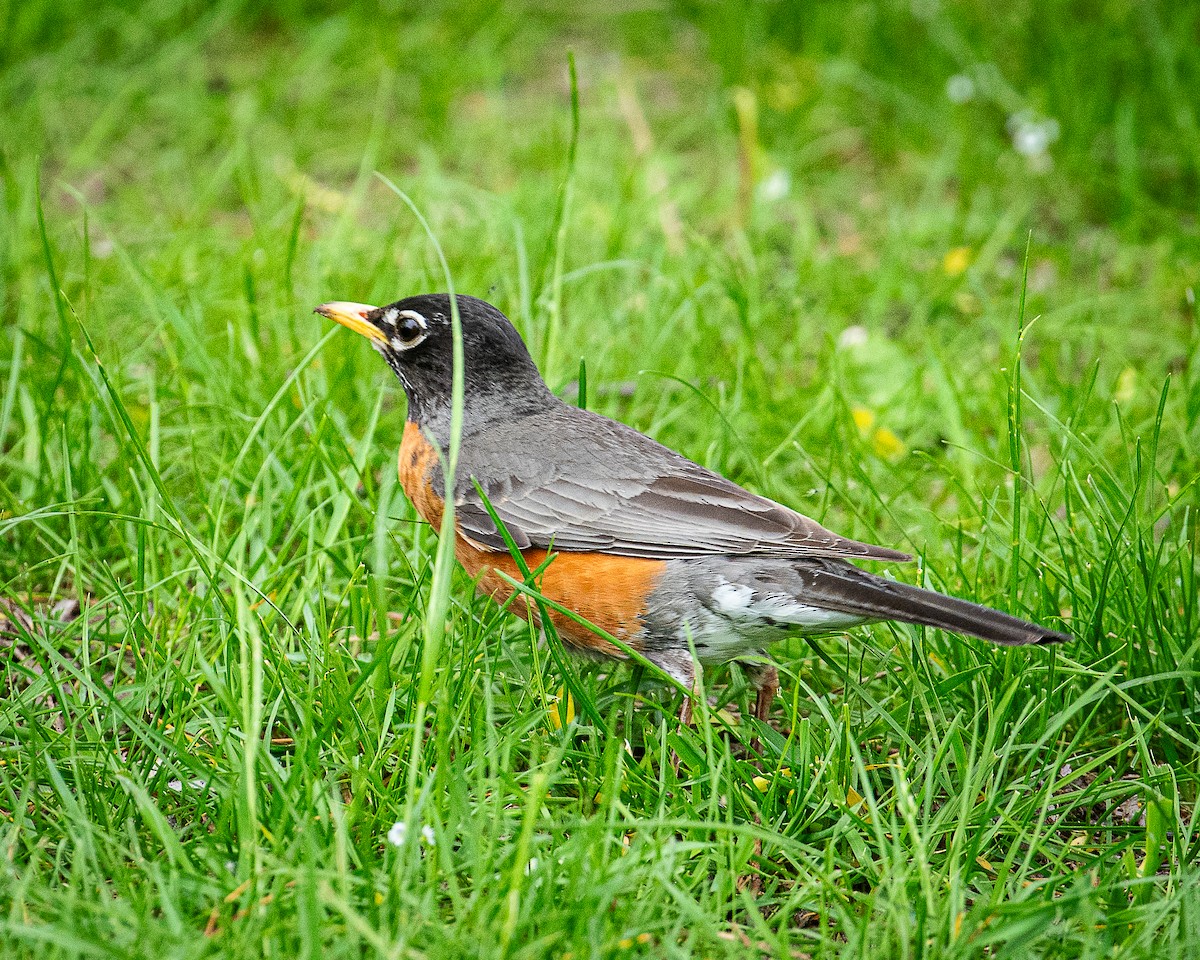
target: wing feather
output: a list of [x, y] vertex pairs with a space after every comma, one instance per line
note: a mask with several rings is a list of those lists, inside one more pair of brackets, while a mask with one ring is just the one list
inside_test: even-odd
[[785, 558], [844, 557], [907, 561], [907, 554], [841, 537], [793, 510], [744, 489], [616, 421], [564, 405], [496, 430], [469, 436], [462, 446], [455, 501], [460, 532], [484, 549], [501, 552], [508, 548], [471, 481], [476, 479], [519, 548], [537, 547], [567, 552], [601, 551], [630, 557], [667, 559], [721, 555], [761, 555]]

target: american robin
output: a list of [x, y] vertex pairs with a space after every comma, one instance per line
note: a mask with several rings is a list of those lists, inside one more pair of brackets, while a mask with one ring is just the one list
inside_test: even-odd
[[[777, 670], [765, 661], [764, 647], [790, 633], [827, 633], [871, 621], [894, 620], [936, 627], [1011, 646], [1067, 641], [1069, 636], [976, 604], [873, 575], [848, 560], [908, 561], [903, 552], [843, 538], [781, 504], [749, 492], [616, 420], [566, 404], [548, 389], [517, 330], [499, 310], [479, 298], [457, 295], [464, 353], [463, 425], [454, 486], [456, 557], [481, 588], [499, 601], [512, 594], [512, 586], [497, 571], [521, 580], [519, 568], [477, 490], [477, 483], [532, 571], [546, 565], [537, 584], [544, 596], [626, 643], [691, 690], [702, 664], [741, 663], [757, 693], [755, 714], [765, 721], [778, 686]], [[453, 342], [449, 295], [414, 296], [381, 308], [347, 301], [323, 304], [315, 311], [367, 337], [397, 375], [408, 397], [408, 416], [398, 457], [402, 487], [421, 517], [438, 529], [447, 493], [438, 449], [450, 445]], [[622, 659], [622, 649], [552, 609], [551, 618], [564, 642], [576, 652]], [[680, 718], [690, 721], [691, 699], [686, 697]]]

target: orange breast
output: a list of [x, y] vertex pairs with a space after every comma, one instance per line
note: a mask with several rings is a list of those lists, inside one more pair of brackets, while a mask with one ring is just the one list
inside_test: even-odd
[[[537, 585], [543, 595], [638, 649], [647, 599], [666, 566], [663, 561], [621, 557], [600, 553], [557, 553], [538, 578]], [[415, 424], [407, 423], [399, 455], [399, 476], [402, 487], [419, 514], [436, 529], [440, 527], [444, 504], [433, 490], [428, 477], [437, 461], [437, 453]], [[502, 571], [515, 579], [523, 579], [518, 567], [511, 555], [481, 550], [461, 535], [456, 535], [455, 555], [470, 576], [477, 578], [478, 588], [502, 603], [513, 593], [512, 587], [495, 571]], [[565, 642], [577, 648], [598, 654], [621, 657], [620, 649], [553, 609], [549, 616]], [[521, 552], [531, 572], [546, 562], [547, 550], [532, 548]], [[536, 608], [530, 603], [529, 612], [539, 620]]]
[[435, 448], [425, 437], [418, 426], [411, 422], [406, 422], [398, 459], [398, 472], [401, 486], [421, 517], [432, 525], [436, 531], [440, 529], [444, 506], [442, 500], [432, 489], [429, 478], [438, 461], [438, 455]]

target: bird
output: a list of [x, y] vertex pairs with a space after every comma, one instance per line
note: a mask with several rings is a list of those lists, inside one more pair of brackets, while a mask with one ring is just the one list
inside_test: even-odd
[[[929, 626], [1011, 647], [1066, 642], [1072, 637], [990, 608], [867, 572], [852, 561], [909, 562], [907, 553], [842, 537], [782, 503], [757, 495], [614, 419], [567, 403], [548, 388], [518, 331], [501, 311], [484, 300], [456, 293], [463, 357], [461, 432], [456, 471], [447, 490], [442, 455], [451, 442], [454, 341], [451, 294], [422, 294], [379, 307], [347, 301], [326, 302], [314, 311], [366, 337], [399, 379], [407, 398], [407, 417], [398, 456], [399, 482], [420, 517], [439, 530], [447, 498], [453, 498], [455, 556], [480, 591], [503, 603], [523, 579], [515, 548], [545, 600], [548, 614], [567, 650], [593, 658], [627, 660], [627, 651], [604, 635], [616, 638], [687, 689], [679, 719], [689, 724], [704, 666], [736, 662], [755, 692], [754, 717], [766, 722], [779, 687], [778, 671], [766, 652], [771, 643], [794, 634], [829, 634], [870, 622], [890, 620]], [[601, 629], [594, 631], [557, 607]]]

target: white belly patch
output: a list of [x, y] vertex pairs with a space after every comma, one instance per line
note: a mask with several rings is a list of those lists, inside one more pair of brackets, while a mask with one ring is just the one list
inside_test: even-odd
[[713, 590], [711, 607], [699, 611], [688, 619], [692, 642], [701, 661], [726, 661], [746, 655], [751, 648], [778, 640], [791, 633], [810, 633], [834, 631], [864, 623], [865, 617], [826, 609], [802, 603], [787, 595], [756, 592], [751, 586], [724, 581]]

